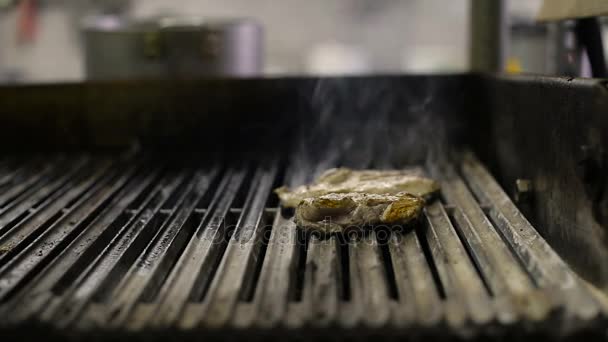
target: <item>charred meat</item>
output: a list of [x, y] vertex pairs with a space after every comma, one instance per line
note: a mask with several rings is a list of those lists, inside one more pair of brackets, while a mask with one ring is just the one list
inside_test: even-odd
[[424, 207], [425, 201], [420, 197], [408, 193], [386, 194], [342, 193], [333, 193], [320, 196], [306, 198], [297, 206], [295, 219], [298, 226], [302, 228], [327, 233], [340, 232], [350, 227], [360, 227], [383, 224], [389, 226], [406, 224], [418, 218]]
[[382, 224], [387, 225], [401, 225], [406, 224], [419, 217], [427, 198], [439, 189], [439, 184], [434, 180], [424, 177], [421, 170], [363, 170], [357, 171], [345, 168], [339, 168], [326, 171], [312, 184], [298, 187], [292, 190], [282, 187], [274, 191], [279, 195], [283, 207], [296, 208], [295, 215], [296, 222], [299, 227], [326, 233], [339, 232], [349, 227], [359, 227]]
[[297, 207], [301, 201], [309, 198], [313, 198], [333, 193], [353, 193], [376, 194], [396, 194], [402, 192], [408, 193], [420, 197], [426, 197], [439, 190], [439, 184], [435, 181], [429, 178], [424, 177], [421, 170], [353, 170], [346, 168], [336, 168], [328, 170], [315, 180], [313, 184], [300, 186], [292, 190], [286, 187], [282, 187], [275, 190], [279, 197], [284, 207], [293, 208]]

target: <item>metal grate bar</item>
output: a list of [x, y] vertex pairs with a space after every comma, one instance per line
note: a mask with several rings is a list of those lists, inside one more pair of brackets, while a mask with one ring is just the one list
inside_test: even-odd
[[[79, 174], [74, 174], [73, 180], [70, 180], [63, 184], [56, 192], [29, 211], [29, 214], [22, 219], [19, 223], [14, 226], [0, 238], [0, 244], [9, 246], [10, 250], [0, 257], [0, 266], [4, 265], [9, 257], [15, 255], [27, 247], [32, 240], [36, 238], [57, 221], [64, 217], [68, 214], [72, 202], [76, 201], [82, 196], [87, 196], [92, 187], [96, 185], [109, 169], [109, 163], [103, 163], [100, 165], [93, 164], [86, 168], [79, 169]], [[87, 177], [82, 176], [90, 171], [89, 167], [93, 167], [99, 170]]]
[[389, 323], [390, 315], [390, 311], [388, 286], [382, 263], [382, 257], [379, 249], [376, 232], [372, 233], [351, 244], [351, 280], [353, 295], [353, 300], [358, 303], [358, 308], [359, 318], [364, 325], [371, 327], [381, 327]]
[[[435, 282], [429, 266], [423, 252], [422, 246], [417, 234], [407, 234], [401, 237], [397, 235], [392, 236], [389, 244], [398, 287], [400, 296], [399, 296], [401, 303], [395, 306], [397, 311], [404, 311], [401, 313], [395, 314], [393, 322], [396, 326], [408, 326], [414, 324], [418, 324], [422, 326], [432, 326], [438, 324], [442, 317], [443, 313], [439, 291]], [[405, 316], [408, 320], [401, 320], [400, 318]]]
[[[0, 297], [13, 291], [18, 285], [34, 275], [35, 270], [40, 269], [44, 266], [45, 260], [49, 260], [65, 247], [78, 233], [87, 226], [90, 222], [107, 204], [114, 195], [126, 184], [127, 180], [133, 176], [134, 170], [126, 170], [117, 180], [117, 172], [113, 172], [99, 182], [81, 197], [83, 198], [68, 209], [63, 216], [54, 223], [19, 254], [12, 259], [0, 269], [0, 276], [8, 280], [3, 285]], [[91, 178], [96, 180], [96, 175]]]
[[464, 176], [478, 197], [485, 199], [488, 203], [492, 203], [490, 213], [498, 229], [520, 259], [529, 273], [540, 287], [559, 290], [551, 292], [558, 297], [553, 299], [563, 306], [569, 314], [582, 319], [590, 319], [596, 317], [599, 313], [601, 308], [584, 286], [581, 285], [567, 265], [551, 248], [548, 244], [523, 216], [500, 187], [489, 174], [471, 154], [463, 159], [462, 170]]
[[287, 310], [290, 286], [294, 286], [292, 276], [296, 258], [296, 228], [294, 223], [277, 212], [274, 219], [267, 251], [254, 297], [250, 303], [239, 303], [232, 323], [239, 328], [254, 326], [269, 328], [279, 325], [285, 317]]
[[209, 299], [197, 314], [192, 316], [195, 325], [202, 320], [203, 325], [213, 327], [220, 327], [228, 323], [232, 317], [240, 294], [246, 291], [254, 293], [256, 286], [253, 282], [257, 280], [253, 273], [260, 270], [256, 265], [264, 262], [262, 250], [264, 241], [264, 234], [272, 233], [267, 228], [268, 221], [264, 219], [269, 216], [264, 211], [274, 184], [278, 169], [276, 161], [263, 166], [258, 169], [253, 177], [250, 189], [234, 233], [227, 248], [226, 254], [218, 270], [218, 274], [210, 288]]
[[551, 304], [542, 296], [536, 294], [535, 287], [528, 274], [521, 266], [518, 260], [504, 243], [496, 230], [462, 180], [453, 169], [449, 169], [441, 178], [446, 180], [442, 183], [442, 193], [446, 200], [455, 207], [454, 216], [466, 245], [470, 248], [472, 256], [473, 255], [490, 287], [492, 293], [499, 303], [508, 303], [498, 307], [498, 317], [504, 321], [512, 321], [515, 315], [537, 320], [545, 317], [551, 309]]
[[[330, 165], [383, 165], [382, 161], [340, 156], [339, 150], [332, 150], [317, 158], [324, 165], [306, 165], [305, 159], [283, 165], [279, 159], [226, 165], [212, 160], [201, 166], [191, 157], [160, 162], [158, 158], [144, 155], [39, 157], [26, 160], [7, 160], [0, 172], [0, 270], [0, 328], [35, 321], [60, 329], [82, 332], [113, 330], [139, 332], [169, 328], [181, 331], [196, 329], [262, 329], [279, 328], [296, 331], [307, 329], [399, 329], [403, 331], [441, 328], [460, 335], [503, 328], [563, 330], [585, 327], [602, 321], [608, 310], [605, 294], [579, 279], [524, 218], [480, 162], [469, 154], [457, 163], [434, 169], [433, 176], [442, 181], [441, 199], [430, 202], [420, 223], [399, 231], [372, 229], [355, 236], [336, 235], [324, 238], [298, 230], [291, 217], [292, 212], [278, 208], [272, 191], [275, 186], [311, 177], [299, 169], [317, 172]], [[357, 150], [364, 147], [355, 144], [346, 149]]]
[[242, 168], [228, 170], [225, 175], [207, 212], [177, 263], [160, 292], [157, 307], [159, 311], [156, 315], [150, 318], [150, 324], [164, 326], [172, 325], [178, 321], [188, 302], [202, 295], [205, 288], [205, 282], [209, 283], [215, 271], [213, 265], [214, 257], [217, 258], [221, 241], [226, 239], [226, 225], [224, 220], [235, 197], [245, 177], [246, 170]]
[[299, 328], [307, 324], [313, 324], [319, 327], [325, 327], [335, 322], [337, 317], [339, 301], [337, 273], [338, 274], [337, 246], [335, 237], [322, 240], [315, 236], [309, 237], [307, 253], [306, 257], [301, 299], [297, 301], [290, 302], [288, 306], [287, 323], [291, 328]]
[[11, 172], [4, 174], [0, 183], [2, 187], [0, 197], [0, 212], [4, 212], [11, 203], [19, 202], [18, 198], [21, 196], [27, 196], [26, 193], [33, 192], [44, 184], [43, 180], [52, 170], [53, 163], [44, 163], [40, 160], [35, 160], [25, 163], [18, 168]]
[[179, 176], [171, 175], [166, 176], [152, 192], [152, 197], [142, 206], [137, 214], [132, 216], [120, 233], [107, 247], [79, 278], [77, 282], [68, 293], [65, 301], [55, 310], [46, 312], [49, 318], [56, 321], [58, 325], [63, 326], [70, 324], [77, 318], [85, 318], [78, 323], [85, 325], [94, 324], [94, 321], [85, 319], [89, 316], [81, 314], [92, 300], [96, 302], [102, 300], [103, 293], [107, 292], [124, 273], [129, 265], [133, 262], [167, 217], [159, 212], [159, 210], [186, 175], [183, 174]]
[[468, 257], [464, 247], [461, 243], [456, 232], [451, 224], [444, 208], [440, 203], [435, 202], [425, 209], [428, 226], [426, 230], [426, 237], [443, 286], [445, 297], [446, 319], [450, 325], [461, 326], [468, 320], [472, 320], [475, 324], [485, 324], [492, 320], [494, 315], [493, 309], [487, 292], [471, 261]]
[[[68, 188], [65, 184], [73, 184], [73, 178], [86, 164], [86, 160], [79, 159], [74, 163], [74, 167], [69, 167], [66, 173], [65, 167], [58, 166], [54, 168], [53, 173], [50, 177], [51, 179], [48, 184], [41, 183], [40, 187], [36, 187], [19, 198], [19, 201], [14, 201], [3, 208], [0, 217], [0, 236], [3, 236], [24, 220], [30, 219], [42, 204], [52, 203], [54, 198], [61, 196]], [[3, 245], [10, 249], [11, 245]]]
[[11, 313], [10, 317], [16, 321], [25, 320], [42, 312], [44, 308], [57, 306], [61, 301], [62, 295], [79, 276], [82, 272], [112, 240], [126, 222], [130, 216], [125, 212], [130, 203], [134, 201], [139, 194], [143, 193], [152, 186], [158, 177], [157, 172], [147, 174], [141, 174], [130, 182], [128, 186], [117, 195], [107, 209], [103, 210], [98, 217], [94, 219], [74, 241], [69, 244], [61, 254], [34, 278], [29, 287], [24, 287], [20, 295], [10, 302], [14, 304], [6, 307]]
[[194, 230], [194, 209], [208, 191], [213, 179], [217, 177], [218, 170], [215, 168], [208, 172], [197, 172], [182, 193], [171, 210], [170, 216], [154, 241], [147, 247], [145, 252], [140, 257], [131, 267], [127, 274], [123, 279], [121, 285], [116, 287], [112, 295], [107, 301], [107, 310], [103, 311], [101, 322], [107, 321], [110, 326], [117, 327], [129, 322], [129, 317], [140, 299], [146, 302], [153, 301], [162, 283], [167, 276], [182, 249]]

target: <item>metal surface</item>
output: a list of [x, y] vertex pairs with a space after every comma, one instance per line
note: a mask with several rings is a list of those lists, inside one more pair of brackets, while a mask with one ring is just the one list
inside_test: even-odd
[[542, 235], [578, 273], [604, 290], [608, 289], [608, 241], [605, 215], [608, 199], [606, 190], [605, 165], [606, 140], [608, 136], [608, 123], [605, 114], [608, 103], [608, 88], [605, 80], [521, 76], [486, 79], [481, 86], [485, 94], [484, 113], [491, 112], [491, 116], [479, 113], [478, 119], [487, 130], [481, 131], [474, 145], [481, 159], [485, 161], [507, 189], [519, 178], [532, 180], [533, 190], [528, 217]]
[[551, 246], [583, 277], [605, 291], [608, 287], [608, 243], [606, 228], [608, 213], [608, 184], [605, 177], [608, 128], [605, 115], [608, 104], [608, 87], [605, 80], [525, 76], [471, 75], [441, 76], [383, 76], [361, 77], [121, 82], [91, 82], [75, 84], [0, 87], [0, 150], [12, 152], [22, 150], [37, 151], [124, 147], [135, 141], [150, 147], [174, 147], [173, 151], [224, 151], [226, 156], [242, 152], [243, 147], [267, 146], [252, 154], [260, 157], [276, 155], [276, 148], [285, 148], [296, 142], [302, 147], [295, 154], [304, 156], [305, 162], [294, 161], [304, 171], [295, 177], [300, 184], [333, 164], [342, 152], [346, 166], [386, 168], [391, 165], [422, 164], [431, 159], [440, 159], [455, 149], [471, 148], [488, 167], [510, 195], [518, 179], [529, 179], [534, 187], [519, 207]]
[[[413, 143], [420, 145], [405, 156], [409, 163], [425, 161], [428, 147], [437, 144], [428, 140], [431, 135], [440, 136], [436, 143], [442, 144], [446, 140], [458, 145], [467, 135], [462, 134], [466, 121], [460, 120], [467, 115], [466, 111], [472, 86], [477, 79], [469, 75], [431, 76], [329, 77], [296, 77], [265, 79], [216, 79], [91, 82], [70, 84], [26, 86], [0, 86], [0, 125], [6, 129], [0, 136], [0, 150], [28, 149], [37, 151], [50, 148], [61, 150], [91, 148], [125, 147], [138, 140], [143, 144], [179, 145], [184, 148], [221, 148], [230, 144], [240, 150], [243, 146], [258, 145], [269, 136], [261, 131], [272, 131], [273, 140], [292, 142], [294, 134], [304, 128], [325, 134], [314, 139], [309, 135], [305, 139], [314, 145], [316, 140], [326, 141], [332, 130], [340, 131], [336, 138], [349, 140], [346, 130], [369, 136], [379, 133], [384, 141], [390, 141], [393, 147], [385, 150], [385, 155], [397, 154], [401, 148]], [[331, 120], [338, 120], [340, 125], [332, 125]]]
[[337, 331], [412, 336], [416, 335], [457, 336], [540, 334], [557, 337], [600, 327], [608, 310], [603, 294], [579, 280], [514, 206], [487, 170], [470, 154], [457, 162], [430, 170], [443, 184], [440, 198], [430, 203], [421, 222], [400, 231], [373, 230], [356, 236], [335, 236], [323, 240], [298, 230], [287, 212], [278, 209], [272, 188], [298, 176], [297, 164], [283, 164], [276, 157], [259, 161], [236, 160], [227, 164], [207, 156], [188, 155], [164, 159], [131, 153], [116, 157], [94, 155], [9, 159], [2, 164], [3, 194], [0, 205], [0, 329], [8, 331], [34, 323], [39, 329], [19, 330], [22, 337], [33, 336], [53, 328], [52, 336], [83, 336], [127, 332], [129, 337], [144, 336], [152, 331], [172, 331], [176, 334], [230, 332], [333, 334]]
[[203, 76], [224, 77], [251, 77], [262, 74], [264, 59], [264, 35], [261, 25], [250, 19], [218, 20], [208, 20], [201, 18], [168, 18], [140, 21], [127, 21], [104, 16], [91, 18], [84, 26], [86, 77], [91, 80], [150, 79], [166, 77], [181, 78], [195, 78]]
[[85, 22], [83, 29], [84, 43], [84, 55], [86, 78], [94, 80], [113, 79], [131, 79], [156, 78], [168, 76], [168, 72], [159, 28], [154, 22], [127, 22], [111, 17], [94, 17]]
[[166, 52], [169, 73], [174, 76], [184, 78], [194, 78], [202, 76], [244, 76], [248, 77], [260, 75], [263, 69], [264, 51], [264, 34], [261, 25], [255, 21], [242, 19], [236, 20], [215, 21], [202, 18], [165, 18], [160, 23], [163, 40]]
[[507, 36], [508, 30], [506, 0], [473, 0], [470, 4], [470, 34], [471, 40], [470, 65], [472, 71], [479, 72], [500, 72], [504, 69], [508, 43]]

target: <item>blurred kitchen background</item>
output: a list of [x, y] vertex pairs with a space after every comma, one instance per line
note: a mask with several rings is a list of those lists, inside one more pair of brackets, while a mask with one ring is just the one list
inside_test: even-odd
[[[213, 19], [236, 18], [249, 18], [263, 29], [263, 58], [259, 72], [270, 75], [293, 74], [345, 74], [415, 72], [458, 72], [468, 70], [470, 15], [468, 0], [172, 0], [0, 0], [0, 82], [40, 82], [77, 81], [87, 78], [86, 50], [90, 48], [88, 58], [96, 58], [111, 62], [108, 54], [120, 54], [118, 47], [92, 46], [83, 30], [86, 25], [110, 30], [123, 25], [126, 20], [141, 21], [170, 16], [200, 16]], [[510, 0], [507, 5], [508, 33], [505, 68], [509, 72], [558, 73], [560, 60], [555, 54], [560, 53], [571, 63], [576, 56], [562, 52], [572, 44], [567, 33], [567, 23], [555, 24], [537, 24], [535, 18], [541, 5], [542, 0]], [[159, 52], [143, 43], [142, 52], [152, 63], [149, 67], [153, 69], [154, 56]], [[154, 35], [144, 37], [143, 41], [153, 44], [156, 40]], [[604, 22], [604, 42], [608, 36]]]

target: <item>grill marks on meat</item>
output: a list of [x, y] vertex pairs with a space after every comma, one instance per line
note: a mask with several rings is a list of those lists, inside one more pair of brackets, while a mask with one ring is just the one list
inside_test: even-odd
[[297, 206], [295, 219], [298, 227], [319, 231], [326, 233], [340, 232], [349, 227], [358, 227], [383, 224], [390, 225], [401, 225], [406, 224], [419, 217], [425, 202], [421, 197], [406, 193], [400, 193], [393, 195], [385, 194], [334, 193], [316, 197], [306, 198]]
[[439, 184], [434, 180], [424, 177], [422, 171], [418, 169], [410, 170], [363, 170], [357, 171], [345, 168], [337, 168], [326, 171], [310, 185], [304, 185], [291, 190], [286, 187], [282, 187], [275, 190], [281, 200], [282, 206], [296, 208], [295, 220], [299, 227], [327, 233], [339, 232], [349, 227], [358, 227], [381, 224], [392, 225], [401, 225], [406, 224], [419, 217], [425, 204], [424, 198], [439, 190]]

